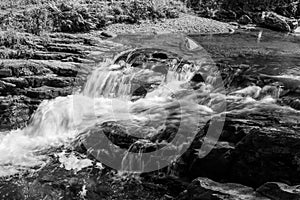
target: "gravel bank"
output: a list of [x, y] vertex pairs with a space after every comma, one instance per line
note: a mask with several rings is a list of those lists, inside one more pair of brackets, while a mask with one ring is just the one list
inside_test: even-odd
[[116, 34], [140, 33], [158, 33], [156, 34], [163, 33], [179, 33], [177, 32], [186, 33], [226, 33], [230, 32], [236, 28], [228, 24], [210, 19], [195, 16], [187, 14], [181, 14], [179, 18], [175, 19], [167, 19], [163, 21], [158, 22], [146, 21], [142, 21], [141, 24], [113, 24], [107, 27], [106, 31]]

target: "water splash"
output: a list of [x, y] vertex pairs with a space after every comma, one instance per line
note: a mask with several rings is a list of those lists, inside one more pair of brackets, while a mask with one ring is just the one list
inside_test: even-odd
[[[43, 102], [33, 116], [28, 126], [24, 129], [1, 133], [0, 138], [0, 176], [7, 176], [41, 165], [47, 161], [47, 154], [39, 153], [53, 147], [58, 147], [70, 143], [79, 135], [97, 124], [114, 121], [125, 126], [131, 135], [146, 138], [157, 134], [160, 129], [165, 126], [166, 120], [172, 112], [172, 118], [169, 123], [181, 123], [187, 126], [194, 124], [204, 125], [212, 116], [222, 113], [240, 113], [258, 111], [266, 109], [272, 110], [281, 109], [287, 112], [296, 112], [276, 104], [276, 97], [262, 94], [263, 89], [256, 86], [252, 86], [240, 90], [232, 91], [228, 96], [213, 85], [218, 81], [213, 72], [207, 75], [206, 82], [193, 85], [190, 81], [201, 68], [194, 68], [187, 64], [180, 68], [169, 68], [166, 74], [159, 73], [150, 69], [116, 66], [109, 68], [112, 63], [103, 63], [90, 76], [81, 94], [64, 97], [59, 97], [53, 100]], [[142, 169], [148, 163], [138, 163], [143, 151], [139, 151], [136, 157], [124, 159], [130, 155], [124, 155], [123, 170], [131, 170], [135, 162]], [[146, 83], [154, 85], [147, 93], [145, 97], [132, 102], [130, 99], [133, 92]], [[202, 117], [200, 121], [193, 118], [195, 114]], [[63, 157], [63, 162], [69, 159]], [[224, 103], [225, 98], [228, 112]], [[75, 166], [68, 166], [70, 169]]]
[[79, 158], [72, 152], [71, 154], [67, 155], [66, 156], [66, 152], [62, 152], [55, 155], [57, 156], [60, 163], [61, 163], [61, 167], [65, 168], [67, 170], [74, 170], [75, 172], [75, 173], [81, 170], [82, 169], [93, 165], [92, 161], [90, 159], [84, 158]]
[[[171, 102], [168, 97], [171, 90], [176, 91], [182, 80], [186, 81], [185, 77], [176, 72], [165, 75], [155, 73], [151, 70], [130, 68], [116, 71], [108, 69], [108, 64], [104, 64], [93, 72], [81, 94], [64, 97], [59, 97], [53, 100], [45, 101], [41, 104], [33, 116], [28, 126], [21, 130], [17, 130], [1, 134], [0, 139], [0, 170], [3, 176], [13, 174], [24, 168], [29, 168], [41, 165], [47, 160], [47, 155], [38, 155], [42, 150], [63, 145], [71, 141], [83, 131], [97, 124], [109, 121], [117, 121], [124, 124], [128, 124], [127, 128], [138, 127], [145, 132], [150, 133], [156, 128], [162, 124], [165, 118], [165, 111], [169, 109]], [[165, 82], [169, 92], [165, 92], [166, 87], [162, 87], [156, 91], [149, 94], [147, 98], [132, 102], [129, 100], [135, 84], [137, 86], [142, 83], [136, 82], [139, 80], [157, 82]], [[178, 81], [173, 87], [171, 83]]]

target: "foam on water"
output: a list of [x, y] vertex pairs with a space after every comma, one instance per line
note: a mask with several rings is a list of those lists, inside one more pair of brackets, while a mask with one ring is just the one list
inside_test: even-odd
[[[255, 86], [253, 86], [236, 91], [227, 96], [223, 93], [217, 92], [212, 86], [213, 82], [217, 80], [212, 77], [209, 79], [210, 83], [202, 83], [196, 91], [190, 88], [188, 82], [195, 73], [187, 68], [179, 73], [175, 70], [170, 69], [166, 75], [159, 74], [147, 69], [126, 68], [122, 70], [109, 69], [107, 62], [95, 70], [89, 78], [82, 93], [65, 97], [59, 97], [53, 100], [45, 101], [41, 104], [33, 116], [28, 126], [24, 129], [1, 133], [0, 138], [0, 176], [5, 176], [18, 173], [23, 170], [27, 170], [33, 167], [40, 166], [46, 162], [48, 158], [46, 154], [39, 153], [50, 148], [65, 145], [72, 141], [81, 133], [97, 124], [112, 121], [118, 122], [127, 127], [133, 134], [138, 134], [143, 137], [153, 134], [164, 124], [169, 112], [179, 110], [180, 116], [173, 116], [187, 124], [198, 122], [192, 117], [195, 113], [202, 116], [203, 124], [211, 117], [220, 110], [225, 112], [222, 103], [222, 99], [226, 99], [228, 105], [227, 109], [227, 113], [235, 113], [250, 112], [254, 110], [267, 109], [287, 109], [276, 105], [276, 98], [269, 96], [258, 99], [261, 89]], [[134, 102], [130, 101], [130, 96], [134, 90], [141, 85], [140, 80], [147, 82], [161, 83], [155, 90], [149, 91], [145, 97]], [[74, 157], [68, 158], [61, 155], [60, 158], [68, 166], [68, 170], [75, 167], [69, 165], [75, 162], [81, 167], [91, 163], [89, 161], [81, 162], [77, 161]]]
[[[128, 127], [137, 127], [142, 128], [143, 125], [153, 132], [153, 127], [157, 127], [163, 123], [162, 119], [165, 119], [165, 111], [172, 108], [172, 102], [169, 97], [171, 93], [178, 90], [186, 77], [174, 72], [170, 73], [164, 80], [166, 84], [153, 92], [148, 94], [148, 96], [135, 102], [131, 102], [129, 99], [134, 81], [143, 78], [154, 79], [153, 74], [150, 70], [144, 70], [126, 69], [119, 71], [109, 71], [106, 63], [102, 66], [95, 70], [89, 79], [82, 93], [77, 95], [72, 95], [65, 97], [59, 97], [53, 100], [45, 101], [41, 104], [33, 116], [28, 126], [21, 130], [16, 130], [0, 134], [0, 166], [1, 176], [11, 175], [28, 168], [39, 166], [47, 160], [47, 156], [39, 153], [44, 150], [53, 147], [57, 147], [72, 141], [80, 133], [96, 124], [102, 123], [108, 121], [117, 121], [128, 125]], [[163, 75], [156, 75], [156, 81], [163, 81]]]

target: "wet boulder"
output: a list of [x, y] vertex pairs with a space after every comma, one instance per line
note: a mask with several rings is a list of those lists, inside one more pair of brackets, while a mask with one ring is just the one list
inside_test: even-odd
[[257, 192], [274, 200], [280, 200], [285, 199], [292, 200], [296, 200], [300, 199], [300, 186], [290, 186], [286, 184], [274, 182], [268, 182], [263, 185], [256, 190]]
[[197, 178], [188, 186], [187, 190], [180, 194], [180, 196], [176, 199], [179, 200], [197, 200], [201, 199], [210, 200], [246, 200], [250, 199], [263, 200], [269, 200], [269, 198], [263, 196], [255, 192], [252, 188], [238, 184], [230, 183], [219, 183], [214, 181], [207, 178]]
[[291, 19], [280, 15], [274, 12], [264, 12], [263, 11], [262, 16], [261, 24], [266, 27], [269, 28], [280, 31], [285, 32], [290, 32], [294, 30], [298, 27], [298, 23], [297, 20]]

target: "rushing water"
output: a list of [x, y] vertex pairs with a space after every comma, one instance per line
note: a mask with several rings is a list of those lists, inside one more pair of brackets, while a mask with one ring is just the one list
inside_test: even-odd
[[[220, 76], [205, 50], [192, 40], [176, 36], [172, 37], [147, 37], [127, 36], [116, 40], [126, 44], [133, 44], [133, 48], [143, 48], [147, 47], [156, 48], [171, 52], [187, 60], [192, 60], [194, 64], [187, 64], [180, 68], [169, 67], [163, 73], [154, 69], [160, 66], [138, 68], [129, 65], [123, 66], [113, 63], [100, 63], [98, 68], [91, 74], [81, 93], [65, 97], [59, 97], [53, 100], [43, 102], [33, 116], [28, 126], [23, 129], [2, 133], [0, 137], [0, 176], [12, 175], [22, 171], [41, 166], [46, 163], [48, 158], [47, 149], [52, 147], [56, 148], [64, 145], [68, 145], [80, 135], [98, 124], [113, 121], [123, 125], [130, 134], [142, 138], [148, 138], [158, 133], [161, 128], [165, 126], [166, 120], [171, 113], [175, 113], [174, 117], [175, 123], [179, 121], [187, 126], [193, 126], [204, 125], [211, 117], [226, 113], [237, 114], [248, 112], [257, 112], [265, 110], [284, 113], [293, 113], [298, 112], [290, 107], [278, 105], [277, 101], [281, 92], [280, 87], [272, 87], [264, 88], [257, 86], [250, 86], [243, 88], [236, 88], [231, 91], [224, 91], [223, 85], [218, 83]], [[145, 83], [151, 83], [153, 86], [145, 96], [132, 100], [132, 93]], [[201, 73], [205, 79], [205, 83], [198, 83], [197, 87], [191, 84], [191, 80], [196, 73]], [[299, 74], [296, 66], [285, 69], [288, 71], [278, 70], [282, 73], [290, 74], [296, 70], [294, 77]], [[130, 159], [122, 162], [124, 170], [131, 168]], [[63, 162], [66, 158], [62, 155], [60, 160]], [[83, 166], [91, 163], [85, 160]], [[269, 74], [275, 74], [274, 70]], [[126, 153], [123, 157], [129, 157]]]

